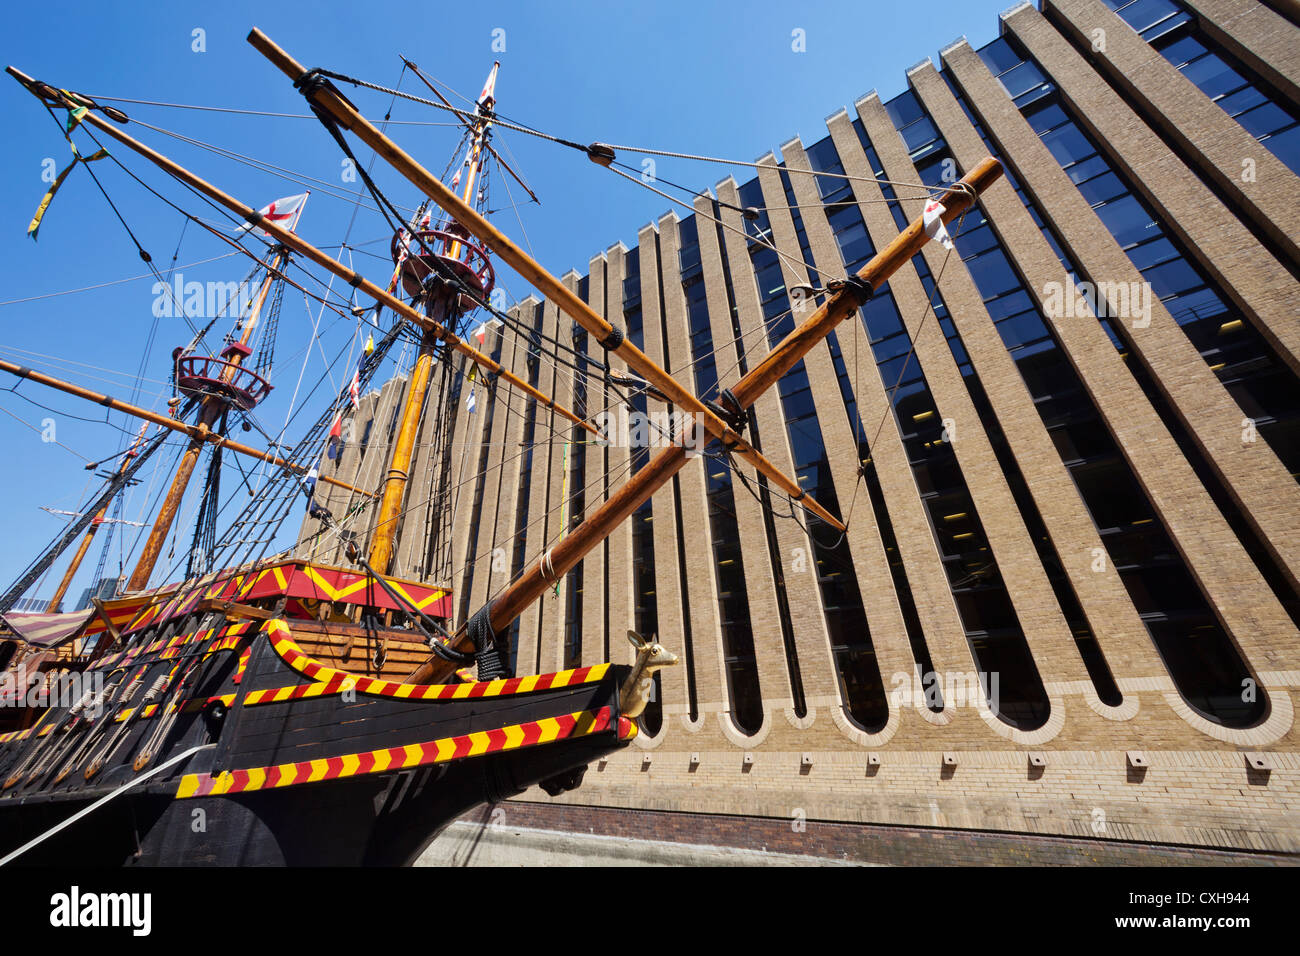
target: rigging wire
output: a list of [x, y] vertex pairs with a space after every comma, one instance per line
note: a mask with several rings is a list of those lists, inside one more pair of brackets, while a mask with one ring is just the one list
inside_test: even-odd
[[[95, 95], [91, 98], [97, 101], [101, 100], [112, 102], [209, 112], [248, 115], [276, 118], [311, 119], [316, 118], [311, 114], [301, 114], [188, 104], [184, 104], [128, 98]], [[441, 123], [426, 121], [392, 121], [392, 125], [401, 125], [423, 127], [458, 127], [459, 123]], [[134, 122], [140, 121], [133, 117]]]
[[[46, 430], [36, 425], [32, 424], [6, 408], [0, 405], [0, 411], [21, 424], [42, 436], [42, 440], [57, 445], [79, 459], [84, 463], [90, 463], [91, 459], [54, 438], [46, 439], [45, 434]], [[7, 392], [13, 389], [6, 389]]]
[[337, 193], [335, 183], [319, 179], [259, 160], [241, 153], [140, 120], [132, 120], [141, 126], [186, 143], [214, 153], [222, 157], [247, 166], [262, 172], [266, 172], [305, 188], [310, 184], [320, 192], [334, 199], [374, 211], [378, 211], [345, 193]]
[[[135, 276], [118, 279], [79, 288], [58, 291], [22, 298], [0, 301], [0, 307], [31, 302], [61, 296], [96, 290], [116, 285], [153, 278], [153, 272]], [[207, 264], [234, 256], [236, 252], [228, 252], [220, 255], [190, 262], [178, 267], [173, 264], [171, 269], [184, 269]]]
[[[486, 112], [493, 124], [574, 149], [591, 157], [597, 146], [610, 150], [749, 168], [773, 167], [773, 163], [763, 163], [621, 144], [596, 143], [585, 145], [509, 119], [493, 109]], [[466, 111], [436, 101], [395, 90], [357, 78], [320, 68], [308, 72], [358, 86], [393, 95], [458, 115]], [[824, 176], [859, 182], [868, 181], [924, 190], [928, 195], [942, 189], [923, 183], [909, 183], [881, 178], [856, 176], [845, 173], [821, 173], [810, 170], [787, 168], [788, 172], [806, 175]]]

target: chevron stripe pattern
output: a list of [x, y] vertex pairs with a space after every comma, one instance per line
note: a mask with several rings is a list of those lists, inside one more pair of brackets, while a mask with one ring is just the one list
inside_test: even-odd
[[[206, 586], [183, 590], [164, 588], [118, 601], [107, 602], [106, 612], [120, 632], [131, 633], [189, 611], [200, 601], [210, 598], [237, 601], [283, 595], [312, 599], [367, 604], [392, 610], [405, 610], [364, 574], [344, 569], [313, 566], [302, 562], [290, 561], [252, 573], [234, 574], [222, 572]], [[437, 618], [449, 613], [449, 590], [385, 577], [390, 587], [408, 604]], [[83, 635], [100, 634], [106, 627], [97, 615], [84, 627]]]
[[[209, 774], [188, 774], [181, 779], [176, 794], [177, 799], [229, 794], [299, 785], [366, 774], [400, 771], [422, 766], [545, 744], [600, 733], [609, 729], [612, 715], [610, 706], [594, 711], [586, 711], [474, 733], [396, 747], [315, 760]], [[636, 733], [630, 721], [619, 718], [620, 738]]]

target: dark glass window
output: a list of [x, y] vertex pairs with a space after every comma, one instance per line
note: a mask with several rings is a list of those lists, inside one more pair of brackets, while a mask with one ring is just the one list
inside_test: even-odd
[[[764, 711], [758, 675], [744, 574], [744, 558], [740, 550], [732, 478], [728, 464], [723, 460], [708, 459], [705, 463], [708, 478], [706, 488], [725, 666], [732, 706], [732, 716], [738, 728], [751, 735], [761, 729]], [[718, 385], [715, 351], [704, 283], [697, 270], [692, 279], [683, 268], [695, 391], [702, 398], [710, 397]], [[683, 232], [682, 262], [699, 261], [698, 231]], [[685, 244], [693, 241], [694, 249]]]
[[1195, 17], [1171, 0], [1106, 0], [1107, 4], [1140, 33], [1145, 40], [1241, 126], [1294, 172], [1300, 174], [1300, 112], [1201, 29]]
[[[637, 633], [648, 639], [658, 634], [658, 610], [653, 526], [654, 517], [653, 498], [649, 498], [630, 517], [632, 537], [632, 584], [634, 604], [633, 625]], [[625, 277], [623, 282], [624, 324], [627, 340], [640, 349], [645, 349], [644, 320], [641, 308], [639, 250], [634, 250], [625, 257]], [[652, 698], [642, 715], [642, 723], [649, 734], [656, 735], [662, 726], [662, 705], [659, 677], [656, 673]], [[632, 475], [636, 473], [650, 460], [650, 448], [634, 446], [630, 451]], [[645, 417], [649, 411], [645, 392], [636, 392], [631, 395], [631, 402], [636, 413]]]
[[[812, 515], [808, 519], [823, 611], [847, 713], [856, 724], [873, 733], [882, 729], [888, 720], [888, 705], [847, 541]], [[803, 362], [799, 363], [777, 383], [797, 476], [801, 488], [834, 512], [838, 507], [822, 437]], [[791, 304], [780, 281], [761, 277], [779, 275], [779, 263], [773, 250], [751, 245], [752, 267], [759, 280], [760, 302], [770, 344], [775, 344], [792, 329]], [[756, 179], [740, 189], [745, 205], [763, 205], [763, 195]], [[810, 153], [823, 158], [825, 147], [815, 147]], [[805, 237], [801, 237], [801, 245], [810, 259]], [[813, 165], [818, 172], [828, 167]], [[787, 204], [794, 205], [787, 192]], [[801, 221], [795, 227], [802, 233]]]
[[[1082, 171], [1074, 177], [1080, 190], [1159, 299], [1198, 348], [1203, 358], [1251, 417], [1250, 408], [1260, 409], [1257, 429], [1290, 472], [1300, 474], [1300, 381], [1253, 325], [1232, 314], [1226, 299], [1189, 256], [1180, 251], [1178, 240], [1152, 213], [1101, 153], [1091, 138], [1070, 117], [1065, 106], [1054, 95], [1049, 102], [1032, 107], [1026, 114], [1045, 142], [1064, 143], [1063, 131], [1070, 131], [1068, 155], [1055, 153], [1067, 172]], [[1228, 324], [1233, 336], [1216, 334], [1223, 324]], [[1275, 389], [1276, 382], [1292, 381], [1292, 388]]]
[[[1102, 541], [1137, 606], [1149, 609], [1142, 618], [1183, 697], [1210, 719], [1232, 726], [1245, 726], [1263, 717], [1265, 705], [1262, 699], [1242, 708], [1239, 678], [1246, 670], [1148, 501], [1033, 299], [1022, 283], [1017, 291], [994, 296], [980, 285], [988, 309], [1023, 375], [1037, 408], [1101, 534]], [[1028, 121], [1044, 136], [1068, 117], [1055, 96], [1045, 98], [1026, 111]], [[1103, 700], [1108, 695], [1107, 674], [1091, 641], [1076, 636], [1083, 658]], [[963, 258], [989, 254], [966, 238], [984, 222], [981, 209], [968, 218], [967, 231], [954, 240]], [[1075, 156], [1067, 171], [1087, 171], [1075, 179], [1084, 182], [1109, 170], [1099, 157]], [[999, 72], [1012, 68], [1009, 53], [1017, 52], [1005, 36], [988, 48]], [[1192, 665], [1176, 634], [1196, 632], [1206, 666]], [[1157, 226], [1150, 244], [1164, 243], [1147, 254], [1149, 263], [1168, 260], [1169, 244]], [[928, 168], [919, 170], [924, 181], [934, 181], [945, 151], [927, 160]], [[1072, 277], [1078, 273], [1057, 246], [1065, 271]], [[1109, 322], [1101, 322], [1117, 348], [1123, 348]], [[1068, 621], [1075, 617], [1068, 600], [1061, 602]], [[1146, 595], [1158, 593], [1172, 603], [1151, 602]], [[1021, 201], [1032, 211], [1031, 199], [1017, 186]], [[1051, 230], [1035, 216], [1046, 237]]]

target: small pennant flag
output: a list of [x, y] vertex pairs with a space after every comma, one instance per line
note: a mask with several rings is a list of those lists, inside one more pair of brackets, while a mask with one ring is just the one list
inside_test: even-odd
[[503, 324], [499, 319], [493, 318], [481, 323], [471, 334], [479, 343], [480, 347], [485, 346], [486, 335], [489, 328], [494, 328], [501, 327]]
[[466, 377], [466, 381], [473, 382], [476, 380], [478, 365], [471, 365]]
[[940, 242], [944, 248], [951, 251], [955, 248], [941, 216], [946, 212], [946, 208], [936, 200], [930, 199], [923, 210], [923, 224], [924, 230], [929, 237]]
[[471, 163], [471, 159], [472, 145], [467, 151], [461, 167], [459, 167], [453, 177], [451, 188], [456, 189], [460, 184], [462, 172], [470, 167]]
[[338, 456], [340, 447], [342, 434], [341, 421], [341, 412], [335, 414], [336, 415], [329, 432], [327, 447], [327, 458], [334, 459]]
[[375, 348], [373, 340], [373, 335], [371, 332], [368, 337], [364, 347], [364, 354], [368, 357], [373, 353]]
[[[303, 208], [311, 192], [278, 199], [260, 210], [259, 213], [264, 220], [281, 225], [289, 231], [295, 230]], [[252, 228], [251, 224], [246, 223], [238, 228], [237, 233]]]
[[302, 479], [302, 486], [308, 500], [308, 507], [309, 509], [314, 496], [314, 492], [318, 478], [318, 470], [314, 465]]
[[[79, 125], [81, 121], [88, 111], [88, 107], [82, 106], [69, 111], [66, 124], [66, 132], [71, 133], [75, 127]], [[66, 94], [68, 91], [61, 91]]]
[[476, 408], [476, 402], [475, 389], [471, 387], [471, 391], [466, 402], [466, 408], [470, 413], [474, 413]]
[[354, 373], [354, 377], [349, 387], [349, 396], [353, 409], [359, 409], [359, 380], [360, 368]]

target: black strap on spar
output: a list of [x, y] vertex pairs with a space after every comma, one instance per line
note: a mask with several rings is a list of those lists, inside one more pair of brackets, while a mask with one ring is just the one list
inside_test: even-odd
[[499, 637], [492, 629], [490, 621], [490, 604], [485, 604], [468, 621], [467, 632], [475, 647], [475, 658], [477, 665], [477, 675], [479, 682], [512, 677], [512, 672], [506, 663], [501, 652]]

